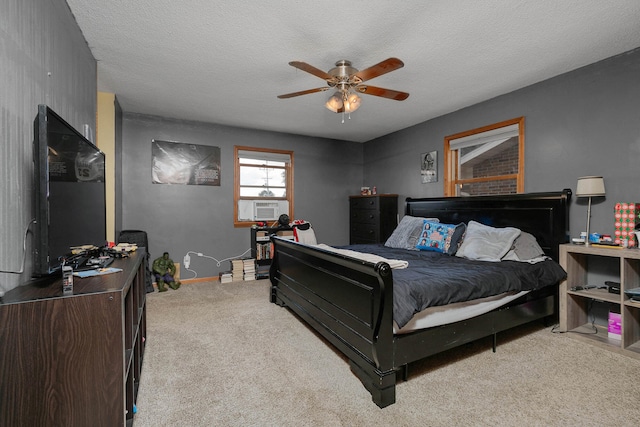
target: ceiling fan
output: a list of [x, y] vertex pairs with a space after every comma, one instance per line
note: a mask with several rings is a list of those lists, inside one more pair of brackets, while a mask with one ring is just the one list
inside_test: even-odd
[[330, 110], [337, 113], [350, 113], [356, 110], [360, 105], [360, 98], [357, 93], [366, 94], [401, 101], [407, 99], [409, 93], [364, 84], [364, 82], [403, 67], [404, 63], [399, 59], [392, 57], [361, 71], [353, 67], [349, 60], [341, 60], [336, 62], [335, 67], [326, 72], [304, 62], [298, 61], [289, 62], [289, 65], [314, 75], [322, 79], [326, 80], [327, 86], [280, 95], [277, 98], [284, 99], [333, 89], [337, 90], [329, 99], [325, 105]]

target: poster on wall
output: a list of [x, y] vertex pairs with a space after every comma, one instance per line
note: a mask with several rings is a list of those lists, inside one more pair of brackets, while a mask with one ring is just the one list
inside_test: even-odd
[[184, 143], [156, 140], [152, 140], [152, 183], [157, 184], [174, 184], [220, 186], [220, 147]]
[[422, 183], [438, 182], [437, 163], [437, 151], [433, 151], [431, 152], [421, 154], [421, 177]]

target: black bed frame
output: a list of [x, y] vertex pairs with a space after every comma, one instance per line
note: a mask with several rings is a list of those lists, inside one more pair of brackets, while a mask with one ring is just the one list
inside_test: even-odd
[[[274, 252], [270, 273], [271, 287], [271, 302], [292, 310], [347, 357], [351, 368], [372, 396], [372, 400], [381, 408], [395, 403], [395, 388], [398, 374], [406, 380], [407, 364], [460, 345], [492, 335], [495, 339], [497, 333], [535, 320], [557, 315], [557, 285], [540, 292], [532, 292], [506, 306], [467, 320], [399, 335], [393, 334], [393, 300], [392, 271], [388, 264], [383, 262], [375, 264], [272, 236]], [[504, 196], [448, 197], [436, 198], [406, 198], [406, 214], [421, 217], [438, 217], [441, 222], [455, 224], [472, 220], [497, 227], [512, 226], [533, 234], [547, 254], [558, 261], [558, 244], [567, 242], [569, 234], [568, 209], [571, 191], [567, 189], [559, 192], [521, 194]]]

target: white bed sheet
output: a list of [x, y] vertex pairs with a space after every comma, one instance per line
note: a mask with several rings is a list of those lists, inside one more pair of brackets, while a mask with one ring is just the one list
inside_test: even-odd
[[457, 322], [481, 315], [505, 305], [514, 300], [528, 293], [530, 291], [523, 291], [519, 292], [509, 292], [489, 297], [477, 299], [472, 301], [450, 304], [445, 306], [431, 307], [416, 314], [413, 317], [403, 328], [398, 328], [394, 321], [394, 334], [406, 334], [414, 331]]

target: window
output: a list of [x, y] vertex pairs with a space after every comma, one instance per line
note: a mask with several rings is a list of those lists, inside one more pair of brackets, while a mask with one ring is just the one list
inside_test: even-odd
[[293, 219], [293, 152], [289, 151], [236, 146], [234, 152], [235, 165], [234, 182], [234, 225], [239, 226], [249, 226], [258, 221], [270, 221], [275, 220], [282, 214], [286, 214]]
[[444, 192], [446, 196], [489, 195], [520, 193], [524, 192], [524, 116], [514, 119], [445, 137], [444, 147], [445, 187]]

